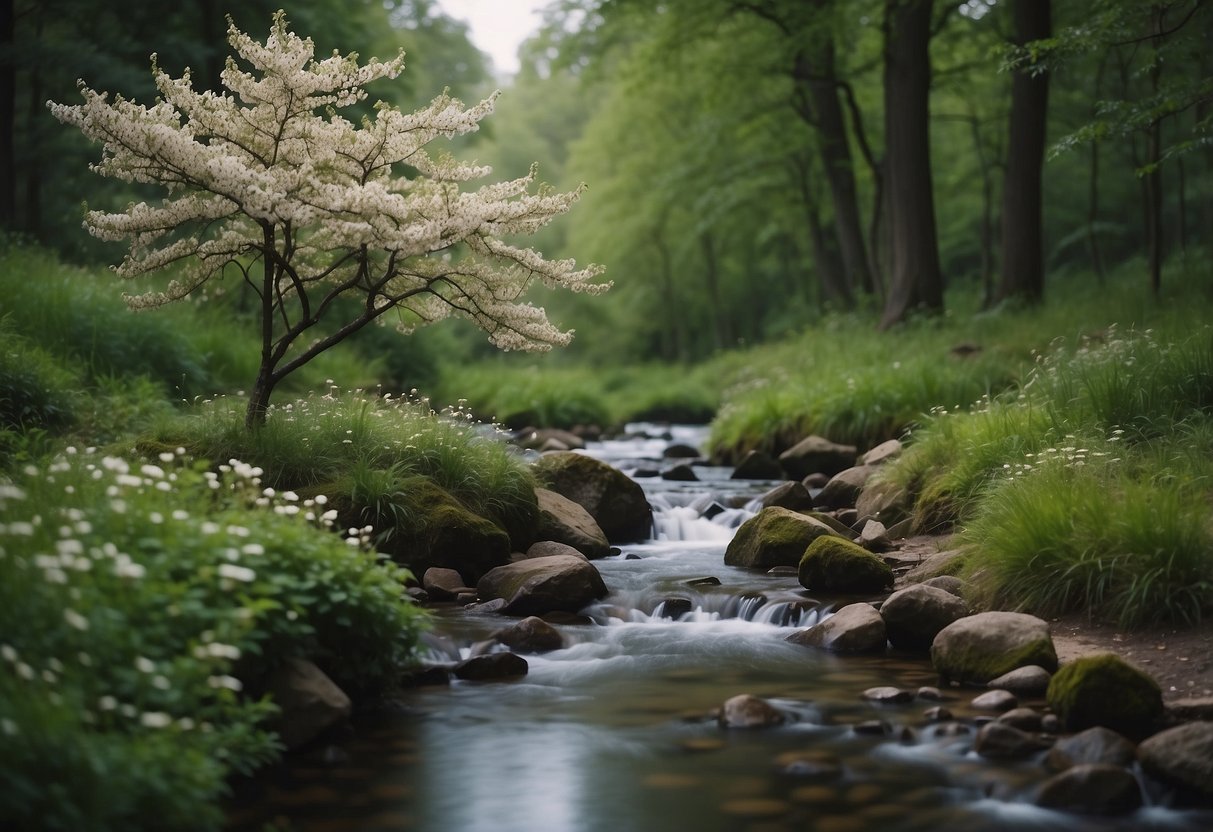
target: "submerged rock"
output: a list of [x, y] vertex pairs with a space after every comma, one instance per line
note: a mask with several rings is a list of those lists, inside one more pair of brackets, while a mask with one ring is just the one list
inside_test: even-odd
[[935, 670], [946, 680], [983, 684], [1016, 668], [1035, 664], [1050, 670], [1057, 667], [1056, 653], [1046, 622], [1031, 615], [1009, 612], [985, 612], [959, 619], [941, 630], [932, 642], [931, 655]]
[[1111, 653], [1079, 657], [1058, 670], [1050, 682], [1047, 693], [1048, 704], [1060, 719], [1067, 730], [1074, 731], [1095, 726], [1102, 726], [1134, 738], [1150, 734], [1163, 715], [1162, 695], [1158, 684], [1144, 672]]
[[1096, 763], [1084, 763], [1072, 767], [1046, 781], [1041, 787], [1037, 795], [1036, 804], [1046, 808], [1092, 815], [1118, 815], [1133, 812], [1143, 805], [1141, 790], [1136, 778], [1128, 769], [1119, 766]]
[[503, 652], [501, 653], [490, 653], [473, 657], [456, 665], [452, 672], [459, 679], [471, 681], [484, 681], [521, 676], [528, 674], [529, 666], [525, 659], [513, 653]]
[[974, 741], [974, 750], [978, 755], [991, 759], [1011, 760], [1027, 758], [1049, 747], [1049, 743], [1035, 735], [1024, 731], [1004, 722], [994, 721], [982, 726], [978, 731]]
[[1169, 784], [1180, 787], [1208, 802], [1213, 800], [1213, 722], [1199, 721], [1168, 729], [1157, 734], [1144, 741], [1137, 749], [1137, 756], [1143, 768], [1149, 775]]
[[780, 711], [761, 698], [746, 693], [731, 698], [722, 705], [718, 719], [719, 725], [723, 728], [736, 728], [749, 729], [773, 727], [785, 722], [786, 718]]

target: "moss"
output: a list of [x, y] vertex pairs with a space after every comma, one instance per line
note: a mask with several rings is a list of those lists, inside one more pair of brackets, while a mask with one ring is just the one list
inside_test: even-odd
[[822, 522], [785, 508], [772, 506], [764, 509], [741, 526], [726, 549], [725, 563], [729, 565], [760, 568], [769, 568], [782, 565], [791, 566], [798, 564], [807, 547], [815, 540], [824, 536], [833, 536], [832, 528]]
[[1043, 638], [1008, 649], [995, 651], [989, 649], [988, 645], [974, 643], [967, 649], [951, 649], [945, 657], [932, 650], [932, 658], [935, 669], [944, 679], [983, 684], [1021, 667], [1036, 665], [1048, 668], [1056, 666], [1055, 652], [1051, 640]]
[[1103, 726], [1137, 739], [1149, 733], [1163, 714], [1161, 690], [1153, 678], [1111, 653], [1079, 658], [1063, 667], [1052, 677], [1047, 694], [1048, 704], [1062, 721], [1067, 730], [1076, 731], [1095, 726]]
[[831, 536], [822, 536], [813, 541], [808, 547], [799, 563], [798, 577], [802, 586], [815, 591], [860, 592], [876, 592], [893, 585], [894, 578], [891, 568], [882, 560], [861, 547], [842, 538]]
[[855, 532], [835, 517], [825, 512], [811, 511], [804, 514], [828, 526], [835, 531], [838, 535], [849, 539], [853, 537]]

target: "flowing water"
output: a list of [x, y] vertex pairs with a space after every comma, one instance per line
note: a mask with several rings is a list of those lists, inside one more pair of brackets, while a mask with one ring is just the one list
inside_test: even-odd
[[[641, 480], [655, 509], [656, 539], [597, 562], [611, 595], [585, 611], [592, 623], [559, 625], [566, 647], [544, 655], [528, 655], [529, 675], [507, 682], [462, 682], [410, 692], [397, 712], [360, 718], [345, 742], [293, 758], [252, 786], [231, 815], [232, 830], [262, 829], [267, 822], [302, 832], [337, 830], [456, 830], [462, 832], [640, 832], [663, 830], [818, 830], [1076, 832], [1213, 829], [1213, 814], [1168, 809], [1152, 794], [1149, 807], [1123, 819], [1092, 819], [1034, 808], [1031, 793], [1047, 776], [1040, 759], [996, 764], [973, 754], [972, 692], [945, 691], [958, 722], [942, 728], [926, 723], [927, 700], [894, 706], [870, 704], [859, 695], [870, 686], [893, 685], [913, 691], [938, 682], [927, 661], [918, 657], [842, 657], [786, 643], [785, 636], [830, 614], [833, 599], [810, 598], [792, 576], [771, 576], [723, 565], [723, 553], [735, 528], [751, 513], [743, 505], [770, 484], [730, 482], [728, 472], [697, 467], [700, 483]], [[504, 623], [498, 615], [448, 608], [437, 612], [427, 658], [434, 663], [455, 662]], [[656, 438], [597, 443], [587, 451], [628, 471], [653, 466], [669, 440], [697, 444], [703, 434], [686, 427]], [[720, 729], [712, 712], [728, 698], [743, 693], [764, 697], [785, 715], [784, 725], [760, 730]], [[855, 725], [885, 726], [871, 735]]]

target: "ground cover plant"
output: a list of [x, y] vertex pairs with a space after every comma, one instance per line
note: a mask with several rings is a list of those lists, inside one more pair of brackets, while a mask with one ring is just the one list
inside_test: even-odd
[[249, 771], [275, 756], [279, 745], [263, 721], [276, 710], [262, 692], [266, 674], [287, 657], [309, 657], [351, 691], [380, 690], [411, 657], [422, 619], [402, 594], [404, 573], [367, 550], [359, 537], [347, 542], [327, 528], [334, 515], [321, 495], [304, 501], [289, 493], [267, 498], [257, 468], [238, 462], [209, 471], [175, 450], [151, 463], [73, 448], [41, 467], [31, 465], [0, 485], [0, 728], [6, 752], [0, 756], [0, 816], [14, 829], [145, 829], [150, 818], [165, 828], [217, 829], [223, 821], [217, 802], [230, 775]]

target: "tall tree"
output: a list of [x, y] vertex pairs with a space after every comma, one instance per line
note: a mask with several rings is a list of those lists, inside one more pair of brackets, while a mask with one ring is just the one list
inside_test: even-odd
[[913, 308], [920, 307], [933, 312], [941, 312], [944, 306], [942, 274], [939, 259], [931, 166], [929, 131], [929, 95], [931, 76], [929, 45], [932, 32], [932, 0], [885, 0], [885, 35], [884, 102], [886, 141], [887, 196], [889, 201], [891, 277], [880, 328], [884, 329], [902, 321]]
[[[1012, 82], [1006, 173], [1003, 189], [1001, 278], [997, 299], [1019, 298], [1031, 303], [1041, 302], [1044, 294], [1044, 272], [1042, 226], [1042, 173], [1045, 145], [1049, 76], [1042, 66], [1028, 60], [1016, 69]], [[1016, 44], [1021, 47], [1051, 37], [1051, 0], [1014, 0], [1011, 7], [1014, 23]]]

